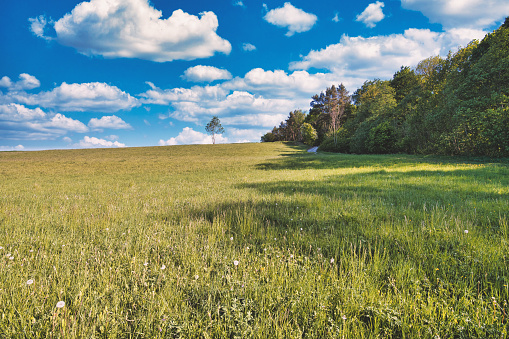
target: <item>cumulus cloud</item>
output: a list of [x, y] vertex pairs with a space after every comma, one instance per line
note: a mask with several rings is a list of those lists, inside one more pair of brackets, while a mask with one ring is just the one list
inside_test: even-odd
[[309, 52], [301, 61], [295, 62], [290, 65], [290, 69], [302, 69], [306, 70], [311, 68], [328, 69], [344, 82], [349, 83], [351, 88], [360, 86], [366, 80], [376, 78], [389, 78], [402, 66], [414, 66], [420, 61], [432, 55], [447, 55], [448, 51], [456, 49], [460, 45], [465, 46], [473, 39], [482, 38], [486, 32], [475, 30], [456, 29], [441, 33], [433, 32], [427, 29], [408, 29], [402, 34], [395, 34], [384, 36], [374, 36], [370, 38], [342, 36], [339, 43], [328, 46], [321, 50]]
[[39, 108], [33, 109], [14, 103], [8, 104], [0, 104], [0, 139], [10, 139], [19, 140], [23, 139], [30, 140], [43, 140], [54, 139], [64, 135], [69, 132], [85, 133], [89, 129], [80, 121], [65, 116], [59, 113], [53, 114], [46, 113]]
[[19, 145], [12, 147], [14, 146], [0, 146], [0, 151], [21, 151], [25, 149], [25, 147], [23, 145], [19, 144]]
[[[196, 131], [189, 127], [185, 127], [179, 134], [177, 137], [171, 138], [165, 141], [161, 139], [159, 142], [159, 146], [173, 145], [196, 144], [212, 144], [212, 139], [210, 135], [206, 134]], [[221, 135], [216, 135], [215, 138], [216, 143], [226, 143], [228, 142], [227, 138], [226, 138]]]
[[112, 142], [107, 140], [101, 139], [94, 137], [85, 136], [79, 143], [78, 146], [84, 148], [102, 148], [109, 147], [107, 148], [114, 147], [126, 147], [126, 145], [117, 141]]
[[99, 119], [95, 118], [93, 118], [89, 121], [88, 126], [93, 129], [97, 130], [108, 129], [132, 129], [132, 126], [124, 121], [120, 118], [114, 115], [110, 116], [104, 116]]
[[415, 0], [401, 0], [402, 8], [421, 12], [433, 22], [442, 24], [446, 29], [455, 28], [469, 28], [480, 29], [487, 28], [496, 23], [502, 21], [509, 13], [509, 2], [505, 0]]
[[[180, 9], [173, 12], [169, 18], [163, 20], [162, 12], [152, 7], [148, 0], [93, 0], [86, 2], [81, 2], [74, 9], [52, 24], [56, 34], [55, 40], [63, 45], [75, 48], [79, 53], [89, 56], [102, 56], [106, 58], [136, 58], [160, 62], [164, 62], [176, 60], [189, 60], [210, 57], [217, 52], [229, 54], [231, 50], [231, 43], [215, 34], [218, 27], [218, 20], [214, 12], [202, 12], [199, 17], [186, 13]], [[44, 17], [31, 18], [32, 32], [37, 35], [43, 37], [44, 27], [47, 23]]]
[[376, 24], [385, 18], [385, 16], [382, 9], [385, 5], [383, 2], [377, 1], [378, 2], [369, 4], [367, 8], [360, 14], [356, 17], [356, 21], [363, 22], [366, 26], [370, 28], [375, 28]]
[[103, 83], [93, 82], [95, 83], [68, 84], [64, 82], [59, 86], [50, 91], [42, 92], [35, 94], [31, 94], [24, 92], [9, 92], [3, 100], [8, 100], [28, 105], [35, 105], [47, 108], [53, 108], [62, 111], [72, 111], [77, 112], [90, 111], [113, 112], [121, 110], [129, 110], [140, 105], [137, 99], [117, 87]]
[[247, 52], [251, 51], [255, 51], [256, 50], [256, 46], [250, 43], [245, 43], [242, 45], [242, 49]]
[[225, 69], [221, 69], [211, 66], [197, 65], [199, 66], [190, 67], [184, 72], [183, 79], [194, 82], [211, 82], [217, 80], [224, 80], [231, 79], [232, 77], [231, 73]]
[[46, 18], [42, 15], [39, 16], [35, 18], [29, 18], [30, 26], [30, 30], [38, 37], [43, 38], [49, 40], [51, 40], [51, 38], [45, 36], [44, 32], [47, 24], [48, 23]]
[[292, 36], [296, 33], [300, 33], [308, 31], [313, 27], [317, 20], [317, 16], [306, 12], [301, 9], [294, 7], [290, 2], [286, 2], [283, 7], [270, 10], [264, 17], [265, 20], [270, 23], [279, 27], [287, 28], [289, 30], [286, 34], [288, 37]]
[[42, 125], [46, 127], [50, 127], [67, 131], [72, 131], [80, 133], [84, 133], [88, 131], [88, 129], [82, 122], [67, 117], [59, 113], [57, 113], [51, 120]]
[[40, 86], [40, 81], [35, 77], [31, 75], [26, 73], [19, 74], [19, 81], [13, 82], [8, 76], [3, 76], [0, 80], [0, 87], [6, 87], [9, 91], [13, 91], [28, 90], [36, 88]]

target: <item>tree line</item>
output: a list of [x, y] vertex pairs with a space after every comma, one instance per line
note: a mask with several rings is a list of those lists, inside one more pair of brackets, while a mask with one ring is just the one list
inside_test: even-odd
[[346, 153], [369, 153], [378, 154], [389, 153], [434, 154], [503, 157], [509, 156], [509, 16], [500, 28], [489, 34], [480, 42], [475, 40], [454, 53], [450, 51], [446, 58], [433, 56], [419, 62], [415, 68], [401, 67], [389, 81], [378, 79], [367, 81], [351, 95], [342, 84], [329, 87], [323, 92], [313, 96], [308, 114], [298, 110], [291, 112], [286, 120], [261, 137], [263, 142], [280, 141], [301, 141], [309, 145], [319, 145], [321, 150]]

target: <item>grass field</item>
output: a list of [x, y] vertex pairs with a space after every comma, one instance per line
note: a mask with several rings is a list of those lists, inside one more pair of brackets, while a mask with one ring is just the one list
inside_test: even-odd
[[466, 338], [508, 338], [509, 258], [509, 163], [400, 155], [366, 156], [307, 153], [302, 147], [278, 143], [0, 153], [0, 338], [86, 337], [91, 338]]

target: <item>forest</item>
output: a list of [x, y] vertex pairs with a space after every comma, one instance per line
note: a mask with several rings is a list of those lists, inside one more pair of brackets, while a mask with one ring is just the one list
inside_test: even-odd
[[288, 118], [262, 137], [261, 142], [284, 141], [299, 141], [316, 146], [323, 151], [359, 154], [385, 154], [396, 153], [503, 157], [509, 157], [509, 16], [498, 29], [486, 35], [482, 41], [474, 40], [465, 47], [444, 57], [432, 56], [419, 62], [415, 67], [402, 66], [390, 80], [368, 80], [351, 95], [342, 84], [332, 86], [312, 97], [309, 113], [298, 110], [289, 113]]

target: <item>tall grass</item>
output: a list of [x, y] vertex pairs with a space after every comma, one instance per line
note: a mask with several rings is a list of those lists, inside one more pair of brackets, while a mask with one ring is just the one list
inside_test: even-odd
[[[301, 148], [281, 143], [255, 144], [1, 153], [0, 163], [0, 337], [13, 338], [81, 337], [100, 338], [273, 338], [506, 338], [508, 329], [508, 257], [509, 167], [507, 163], [407, 156], [363, 156], [307, 153]], [[65, 307], [56, 308], [58, 301], [65, 301]]]

